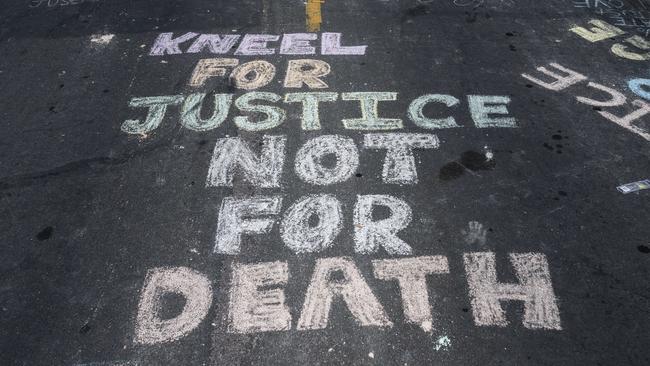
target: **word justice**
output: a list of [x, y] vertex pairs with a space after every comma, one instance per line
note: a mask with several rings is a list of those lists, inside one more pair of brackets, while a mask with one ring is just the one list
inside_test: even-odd
[[[265, 131], [278, 127], [286, 121], [287, 112], [276, 103], [302, 103], [302, 113], [300, 117], [300, 126], [302, 130], [321, 130], [319, 111], [321, 104], [336, 102], [339, 98], [343, 101], [357, 102], [360, 110], [360, 117], [341, 119], [343, 127], [349, 130], [393, 130], [405, 128], [402, 119], [381, 117], [378, 110], [380, 102], [397, 101], [398, 92], [309, 92], [287, 93], [283, 97], [275, 93], [255, 91], [246, 93], [234, 99], [234, 94], [211, 94], [214, 106], [208, 118], [204, 118], [203, 106], [207, 93], [193, 93], [189, 95], [170, 95], [132, 98], [129, 105], [134, 108], [146, 108], [148, 111], [144, 120], [136, 119], [125, 120], [120, 128], [123, 132], [131, 134], [147, 134], [160, 126], [170, 106], [180, 106], [180, 124], [187, 129], [200, 132], [216, 129], [228, 118], [233, 103], [241, 115], [233, 117], [233, 122], [240, 129], [246, 131]], [[509, 96], [501, 95], [467, 95], [467, 105], [474, 124], [477, 128], [488, 128], [493, 127], [510, 128], [517, 127], [517, 120], [510, 115], [507, 106], [511, 101]], [[426, 106], [441, 106], [445, 108], [455, 108], [462, 104], [461, 100], [449, 94], [426, 94], [418, 97], [411, 102], [407, 110], [408, 119], [417, 126], [426, 129], [441, 129], [462, 127], [453, 116], [446, 114], [439, 116], [427, 116], [424, 112]]]
[[[356, 323], [362, 327], [390, 328], [394, 324], [370, 285], [380, 281], [388, 281], [387, 285], [399, 287], [404, 322], [420, 326], [427, 333], [436, 329], [434, 312], [437, 306], [430, 304], [429, 283], [439, 283], [446, 280], [451, 272], [447, 256], [436, 255], [372, 260], [372, 275], [376, 280], [367, 281], [353, 260], [348, 257], [318, 258], [315, 263], [300, 312], [289, 308], [284, 290], [291, 278], [288, 263], [284, 261], [245, 264], [233, 262], [229, 291], [226, 324], [226, 332], [243, 334], [297, 330], [308, 331], [326, 329], [335, 303], [344, 305]], [[523, 303], [522, 326], [532, 330], [562, 330], [560, 316], [546, 256], [539, 253], [509, 253], [508, 257], [517, 282], [500, 282], [497, 277], [496, 253], [491, 252], [465, 252], [462, 260], [468, 286], [473, 318], [476, 326], [505, 327], [509, 324], [503, 304], [509, 302]], [[138, 344], [156, 344], [178, 340], [197, 328], [207, 316], [212, 305], [214, 293], [210, 279], [202, 273], [186, 267], [158, 267], [148, 271], [140, 296], [136, 320], [134, 339]], [[162, 318], [166, 298], [170, 293], [183, 297], [185, 301], [182, 310], [173, 318]], [[221, 322], [222, 315], [215, 315], [216, 322]]]

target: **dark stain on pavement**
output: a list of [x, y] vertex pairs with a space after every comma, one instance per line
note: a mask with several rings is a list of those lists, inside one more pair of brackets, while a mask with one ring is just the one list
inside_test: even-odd
[[53, 227], [49, 226], [41, 230], [36, 236], [36, 238], [40, 241], [44, 241], [48, 239], [52, 236], [53, 232]]
[[465, 169], [460, 164], [454, 161], [446, 164], [441, 168], [439, 174], [439, 178], [444, 181], [455, 179], [463, 175]]
[[484, 154], [472, 150], [461, 153], [460, 161], [454, 161], [446, 164], [439, 170], [439, 179], [445, 181], [455, 179], [463, 175], [466, 168], [472, 171], [485, 170], [492, 170], [495, 166], [495, 160], [488, 160]]

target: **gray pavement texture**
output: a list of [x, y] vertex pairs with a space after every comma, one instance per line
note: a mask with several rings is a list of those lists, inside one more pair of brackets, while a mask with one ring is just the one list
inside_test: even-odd
[[[650, 178], [650, 4], [645, 0], [350, 0], [346, 1], [194, 0], [7, 0], [0, 4], [0, 240], [0, 365], [650, 365], [650, 189], [622, 195], [618, 185]], [[280, 40], [266, 44], [277, 52], [265, 55], [234, 55], [240, 40], [224, 54], [186, 52], [195, 39], [180, 44], [181, 54], [150, 55], [160, 33], [187, 34], [317, 34], [315, 55], [279, 55]], [[276, 187], [263, 187], [235, 166], [233, 182], [209, 185], [213, 149], [227, 138], [238, 138], [257, 155], [266, 145], [265, 135], [286, 138], [284, 166]], [[146, 118], [147, 108], [129, 106], [133, 98], [172, 95], [199, 93], [235, 94], [224, 123], [201, 131], [183, 125], [179, 105], [170, 105], [156, 128], [124, 131], [124, 121]], [[283, 239], [283, 217], [302, 197], [327, 194], [341, 205], [332, 241], [299, 254]], [[412, 220], [395, 234], [411, 250], [391, 253], [386, 238], [378, 238], [376, 250], [362, 252], [357, 234], [365, 227], [354, 214], [362, 195], [387, 195], [408, 204]], [[215, 252], [220, 214], [229, 198], [282, 197], [282, 202], [265, 233], [243, 233], [239, 253]], [[430, 326], [413, 322], [405, 310], [404, 293], [396, 280], [381, 279], [372, 260], [421, 258], [442, 255], [448, 264], [448, 273], [426, 275], [425, 306], [414, 308], [432, 319]], [[233, 101], [249, 92], [291, 93], [334, 92], [339, 100], [319, 104], [320, 129], [305, 130], [300, 103], [257, 100], [253, 104], [272, 105], [287, 112], [283, 123], [253, 132], [235, 123], [235, 117], [248, 116], [253, 125], [265, 118], [264, 113], [239, 110]], [[338, 182], [314, 185], [296, 173], [297, 154], [308, 141], [328, 134], [351, 139], [358, 152], [358, 164], [346, 165], [331, 152], [318, 160], [329, 178], [341, 166], [353, 169]], [[317, 263], [329, 257], [350, 261], [361, 276], [361, 286], [340, 269], [329, 274], [327, 285], [348, 290], [348, 296], [333, 296], [325, 327], [299, 327]], [[440, 147], [412, 150], [418, 181], [386, 182], [386, 149], [366, 149], [363, 140], [376, 133], [388, 134], [385, 143], [395, 141], [397, 133], [435, 135]], [[276, 76], [267, 84], [253, 90], [239, 89], [228, 76], [212, 76], [198, 88], [187, 84], [200, 59], [233, 58], [241, 64], [260, 59], [276, 67]], [[159, 291], [150, 310], [144, 299], [148, 276], [157, 268], [187, 267], [211, 285], [207, 314], [191, 306], [185, 291]], [[506, 316], [501, 323], [480, 317], [492, 314], [470, 283], [467, 257], [477, 253], [494, 253], [498, 282], [512, 284], [513, 298], [495, 301]], [[401, 128], [346, 129], [342, 120], [362, 117], [359, 101], [342, 99], [348, 92], [393, 92], [397, 100], [378, 102], [379, 117], [403, 120]], [[289, 88], [284, 85], [289, 60], [314, 59], [330, 64], [325, 89]], [[262, 332], [282, 311], [258, 322], [262, 328], [236, 331], [247, 318], [256, 319], [255, 296], [279, 290], [285, 298], [272, 299], [290, 314], [290, 324]], [[233, 270], [270, 262], [286, 263], [287, 281], [254, 283], [249, 275], [233, 281]], [[165, 341], [142, 341], [147, 329], [139, 313], [170, 323], [189, 313], [186, 332], [164, 329]], [[564, 75], [551, 62], [588, 77], [555, 90], [522, 77], [522, 73], [551, 82], [537, 67]], [[428, 93], [457, 97], [457, 105], [428, 103], [421, 112], [430, 125], [416, 124], [408, 113], [413, 100]], [[341, 46], [367, 45], [363, 55], [323, 55], [319, 45], [325, 33], [341, 33]], [[509, 256], [534, 252], [542, 264], [527, 275], [518, 272]], [[532, 278], [550, 279], [549, 291], [532, 298], [515, 290]], [[310, 215], [296, 232], [308, 234], [328, 223], [326, 218]], [[510, 100], [472, 107], [467, 96], [492, 95]], [[599, 26], [605, 37], [596, 41], [569, 29]], [[379, 204], [369, 218], [375, 222], [395, 216], [395, 212]], [[377, 304], [391, 325], [373, 326], [371, 304]], [[625, 33], [610, 34], [592, 20], [604, 21]], [[215, 106], [210, 96], [199, 115], [206, 120]], [[511, 118], [488, 127], [475, 115], [490, 108], [483, 121]], [[238, 288], [253, 282], [248, 298], [237, 300]], [[453, 117], [458, 127], [444, 128], [434, 119]], [[318, 307], [328, 301], [320, 293], [313, 298]], [[184, 290], [195, 291], [200, 282], [192, 281]]]

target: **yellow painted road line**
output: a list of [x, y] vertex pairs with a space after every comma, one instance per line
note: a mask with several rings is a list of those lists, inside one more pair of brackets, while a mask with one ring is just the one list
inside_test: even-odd
[[321, 22], [322, 24], [321, 10], [321, 6], [326, 0], [307, 0], [306, 9], [306, 23], [307, 31], [311, 32], [315, 32], [320, 30]]

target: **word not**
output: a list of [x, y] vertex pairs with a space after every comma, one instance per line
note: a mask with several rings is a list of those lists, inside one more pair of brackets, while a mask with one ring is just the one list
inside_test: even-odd
[[[522, 325], [530, 329], [562, 330], [560, 316], [548, 266], [546, 256], [538, 253], [510, 253], [509, 258], [519, 283], [502, 283], [497, 280], [495, 253], [489, 252], [464, 253], [463, 259], [475, 325], [505, 327], [508, 323], [502, 303], [508, 301], [524, 302]], [[134, 339], [137, 344], [153, 344], [174, 341], [195, 330], [206, 317], [212, 304], [214, 290], [206, 275], [186, 267], [162, 267], [149, 270], [142, 289], [137, 314]], [[392, 327], [393, 323], [352, 259], [345, 257], [333, 257], [317, 259], [295, 329], [299, 331], [319, 330], [327, 328], [333, 302], [339, 301], [344, 303], [357, 324], [363, 327]], [[278, 261], [252, 264], [234, 263], [232, 272], [227, 320], [229, 333], [250, 333], [291, 330], [294, 322], [285, 298], [285, 288], [290, 278], [287, 262]], [[433, 317], [429, 300], [427, 277], [450, 274], [447, 256], [438, 256], [372, 260], [374, 277], [380, 280], [396, 282], [401, 294], [405, 322], [419, 325], [426, 333], [433, 330]], [[161, 319], [164, 296], [172, 293], [186, 298], [183, 309], [175, 318]]]
[[[321, 103], [338, 101], [339, 93], [333, 92], [314, 92], [286, 93], [283, 99], [279, 94], [268, 92], [249, 92], [239, 96], [234, 102], [236, 108], [245, 114], [234, 117], [233, 121], [238, 128], [247, 131], [266, 131], [280, 126], [286, 119], [286, 110], [274, 105], [258, 104], [258, 101], [276, 103], [282, 100], [286, 103], [302, 103], [301, 126], [302, 130], [321, 130], [319, 107]], [[234, 94], [213, 94], [214, 102], [214, 110], [208, 119], [200, 117], [203, 101], [207, 94], [203, 93], [194, 93], [187, 96], [174, 95], [132, 98], [129, 105], [136, 108], [148, 108], [148, 113], [143, 123], [137, 119], [124, 121], [121, 127], [122, 131], [129, 134], [146, 134], [159, 127], [169, 106], [181, 105], [180, 112], [180, 122], [183, 127], [196, 131], [208, 131], [219, 127], [228, 117]], [[343, 128], [351, 130], [393, 130], [405, 128], [401, 118], [380, 118], [378, 111], [379, 102], [396, 101], [398, 92], [345, 92], [340, 94], [341, 100], [359, 102], [361, 118], [342, 119]], [[507, 105], [510, 101], [509, 96], [485, 95], [467, 95], [470, 116], [477, 128], [501, 127], [506, 128], [517, 127], [516, 119], [508, 115]], [[461, 102], [457, 97], [445, 94], [425, 94], [413, 100], [407, 110], [408, 117], [416, 126], [426, 129], [460, 128], [454, 117], [435, 118], [424, 115], [424, 107], [430, 104], [440, 104], [449, 108], [458, 106]], [[251, 112], [263, 115], [262, 119], [256, 121], [250, 116]]]
[[[301, 55], [311, 55], [316, 54], [316, 47], [311, 44], [318, 39], [318, 33], [288, 33], [281, 36], [268, 34], [246, 34], [242, 37], [238, 34], [201, 34], [189, 32], [174, 38], [173, 33], [161, 33], [156, 39], [150, 51], [150, 56], [161, 56], [167, 54], [183, 54], [180, 45], [190, 40], [194, 39], [193, 43], [183, 52], [188, 53], [195, 53], [208, 52], [214, 54], [225, 54], [232, 51], [242, 38], [233, 54], [238, 55], [270, 55], [274, 54]], [[321, 33], [320, 54], [325, 55], [365, 55], [367, 45], [347, 46], [341, 46], [342, 34], [338, 33], [325, 32]], [[279, 50], [269, 46], [269, 43], [280, 41]]]
[[[650, 105], [644, 101], [639, 99], [633, 100], [631, 104], [638, 108], [624, 116], [618, 116], [606, 111], [602, 111], [601, 108], [622, 106], [626, 104], [627, 98], [620, 92], [611, 88], [590, 81], [586, 86], [608, 95], [608, 99], [602, 100], [596, 100], [581, 96], [576, 96], [577, 101], [584, 104], [598, 108], [598, 113], [602, 116], [622, 127], [637, 134], [650, 142], [650, 131], [631, 123], [650, 113]], [[572, 85], [589, 80], [586, 76], [555, 63], [551, 63], [550, 66], [564, 73], [565, 75], [560, 74], [555, 71], [551, 71], [544, 67], [539, 67], [535, 69], [548, 77], [552, 78], [552, 81], [543, 81], [527, 74], [521, 74], [522, 77], [546, 89], [554, 91], [559, 91], [567, 88]]]
[[[595, 27], [588, 29], [577, 26], [570, 29], [571, 32], [575, 33], [581, 37], [592, 43], [601, 41], [626, 34], [626, 32], [606, 22], [597, 19], [593, 19], [588, 22]], [[627, 38], [623, 41], [638, 49], [648, 51], [644, 53], [631, 52], [627, 44], [615, 43], [611, 48], [611, 52], [622, 58], [638, 61], [650, 60], [650, 41], [640, 36], [636, 35]]]

